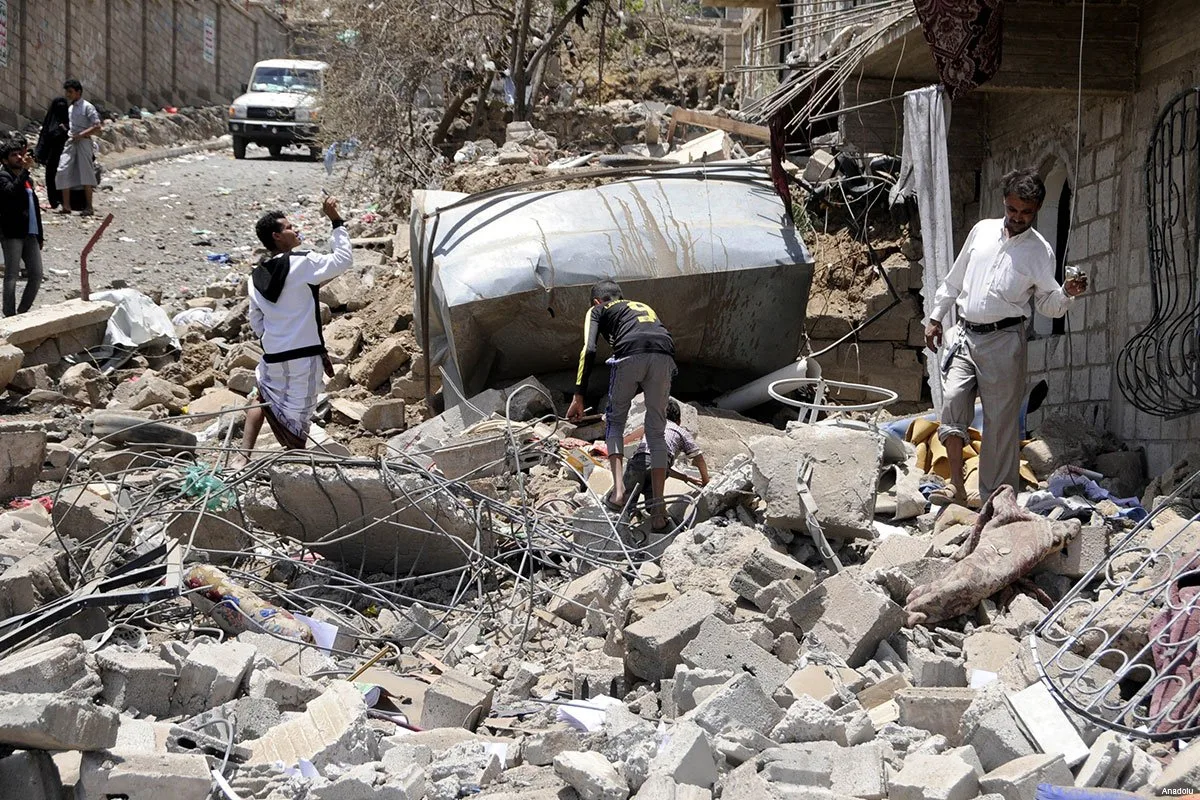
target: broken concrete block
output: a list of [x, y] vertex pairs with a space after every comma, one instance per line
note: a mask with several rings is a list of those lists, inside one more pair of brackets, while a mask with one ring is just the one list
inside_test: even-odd
[[1011, 637], [993, 632], [982, 631], [973, 633], [964, 640], [963, 649], [965, 665], [968, 673], [978, 670], [999, 674], [1002, 668], [1013, 660], [1020, 648], [1020, 643]]
[[555, 757], [561, 753], [580, 749], [580, 739], [578, 733], [573, 730], [553, 730], [531, 736], [524, 740], [522, 753], [525, 762], [537, 766], [545, 766], [552, 765]]
[[394, 335], [385, 339], [362, 354], [351, 368], [351, 378], [357, 383], [369, 390], [374, 390], [386, 381], [395, 372], [410, 361], [410, 355], [404, 346], [402, 337]]
[[369, 763], [351, 768], [329, 784], [312, 788], [307, 796], [313, 800], [422, 800], [426, 795], [426, 775], [424, 770], [416, 765], [408, 765], [400, 772], [387, 772], [379, 763]]
[[431, 781], [440, 781], [451, 775], [456, 776], [462, 784], [486, 787], [502, 772], [501, 762], [497, 754], [481, 742], [467, 741], [453, 746], [434, 757], [428, 769], [428, 776]]
[[1007, 694], [1007, 700], [1023, 729], [1029, 733], [1038, 749], [1045, 754], [1061, 754], [1069, 768], [1081, 763], [1087, 758], [1089, 751], [1076, 729], [1043, 683], [1039, 682], [1019, 692]]
[[9, 787], [20, 787], [19, 796], [24, 800], [61, 800], [66, 796], [58, 768], [48, 753], [37, 751], [19, 751], [0, 760], [0, 786]]
[[965, 687], [967, 683], [965, 667], [960, 660], [910, 644], [906, 649], [905, 662], [913, 676], [913, 684], [918, 687]]
[[451, 480], [462, 480], [501, 475], [511, 471], [507, 457], [508, 451], [508, 442], [505, 436], [493, 433], [455, 437], [434, 455], [434, 464], [445, 477]]
[[888, 800], [970, 800], [979, 794], [979, 779], [973, 767], [961, 758], [953, 755], [936, 755], [919, 753], [905, 758], [903, 769], [889, 779]]
[[[291, 464], [270, 467], [268, 485], [256, 485], [243, 496], [243, 506], [254, 523], [267, 531], [308, 543], [313, 549], [354, 568], [362, 567], [368, 572], [382, 571], [420, 574], [462, 567], [471, 559], [472, 548], [478, 547], [485, 557], [495, 552], [495, 537], [490, 527], [477, 528], [473, 512], [463, 503], [448, 501], [442, 494], [431, 491], [432, 485], [420, 475], [391, 473], [384, 480], [378, 468], [356, 467], [319, 467]], [[328, 545], [321, 544], [334, 530], [339, 541]]]
[[[76, 299], [35, 307], [26, 313], [0, 319], [0, 338], [21, 349], [26, 353], [32, 353], [44, 340], [64, 336], [70, 338], [73, 334], [82, 336], [98, 326], [102, 337], [104, 327], [116, 306], [111, 303]], [[80, 350], [100, 344], [100, 339], [85, 345]], [[80, 351], [68, 350], [68, 354]]]
[[899, 721], [901, 725], [924, 730], [936, 735], [943, 735], [951, 746], [959, 746], [959, 728], [964, 713], [974, 701], [977, 695], [976, 690], [967, 688], [905, 688], [895, 693], [895, 700], [899, 709]]
[[794, 673], [783, 685], [796, 699], [806, 695], [832, 707], [835, 701], [840, 704], [840, 696], [836, 685], [823, 666], [815, 664], [810, 664]]
[[194, 715], [234, 699], [251, 671], [256, 652], [254, 646], [238, 642], [225, 642], [221, 644], [202, 643], [192, 650], [182, 665], [171, 701], [172, 715]]
[[671, 732], [668, 742], [659, 751], [650, 764], [650, 774], [667, 776], [675, 783], [711, 788], [717, 779], [717, 769], [713, 756], [713, 751], [705, 731], [695, 724], [684, 722], [676, 726]]
[[377, 760], [376, 738], [367, 724], [366, 708], [362, 694], [354, 685], [344, 681], [333, 681], [321, 696], [308, 703], [307, 711], [280, 724], [264, 736], [244, 743], [251, 751], [250, 764], [272, 763], [278, 759], [292, 766], [301, 758], [307, 759], [320, 769], [329, 764], [355, 765]]
[[581, 651], [571, 656], [570, 666], [573, 699], [586, 699], [600, 695], [606, 695], [612, 697], [622, 697], [628, 692], [624, 663], [620, 658], [608, 656], [600, 651]]
[[490, 711], [495, 690], [490, 684], [454, 669], [444, 671], [425, 694], [420, 723], [423, 728], [458, 727], [474, 730]]
[[336, 664], [331, 657], [320, 650], [291, 639], [253, 631], [246, 631], [237, 635], [236, 641], [241, 644], [252, 647], [256, 653], [255, 659], [267, 659], [284, 671], [297, 676], [305, 676], [318, 672], [335, 668]]
[[419, 603], [414, 603], [395, 612], [389, 609], [381, 610], [378, 620], [383, 636], [403, 646], [412, 646], [425, 637], [443, 640], [448, 634], [448, 628], [431, 612]]
[[19, 496], [28, 496], [41, 473], [45, 459], [47, 436], [45, 430], [22, 430], [12, 425], [0, 426], [0, 500], [6, 501]]
[[844, 722], [833, 710], [823, 703], [807, 695], [800, 695], [787, 709], [783, 718], [769, 734], [771, 739], [779, 743], [790, 743], [820, 741], [837, 741], [841, 739], [839, 743], [846, 745], [846, 734]]
[[574, 624], [581, 624], [589, 608], [595, 609], [607, 615], [611, 615], [618, 597], [625, 583], [620, 574], [613, 569], [597, 568], [570, 583], [550, 599], [545, 608], [548, 612]]
[[74, 633], [15, 652], [0, 661], [0, 692], [13, 693], [37, 693], [56, 694], [79, 698], [92, 698], [101, 692], [101, 682], [90, 661], [88, 651], [81, 637]]
[[92, 364], [84, 362], [69, 367], [59, 379], [58, 391], [66, 397], [87, 406], [100, 407], [106, 402], [111, 388], [107, 377]]
[[0, 744], [20, 749], [101, 751], [115, 744], [120, 716], [115, 710], [94, 704], [90, 699], [70, 699], [50, 694], [2, 694], [0, 698]]
[[321, 695], [323, 690], [321, 685], [310, 679], [296, 675], [281, 669], [255, 669], [251, 676], [249, 693], [251, 697], [261, 697], [268, 698], [284, 711], [297, 711], [304, 710], [308, 703]]
[[651, 775], [649, 779], [641, 786], [633, 797], [633, 800], [711, 800], [712, 794], [709, 789], [687, 784], [679, 784], [664, 775]]
[[1159, 761], [1141, 749], [1131, 745], [1132, 758], [1127, 769], [1119, 776], [1116, 787], [1123, 791], [1130, 791], [1137, 792], [1142, 791], [1148, 786], [1156, 781], [1163, 772], [1163, 768]]
[[815, 582], [815, 573], [806, 566], [786, 555], [769, 548], [756, 547], [742, 567], [731, 580], [730, 587], [738, 596], [755, 603], [761, 610], [766, 611], [770, 606], [768, 601], [770, 596], [766, 595], [762, 601], [765, 605], [760, 604], [759, 597], [762, 591], [777, 581], [795, 581], [797, 590], [801, 593], [808, 591]]
[[15, 615], [27, 613], [68, 593], [72, 589], [65, 582], [65, 557], [63, 551], [49, 548], [38, 548], [30, 552], [27, 543], [13, 548], [23, 551], [21, 555], [13, 555], [5, 546], [19, 543], [0, 541], [0, 554], [17, 560], [0, 573], [0, 619], [6, 619]]
[[1034, 568], [1034, 573], [1045, 571], [1075, 579], [1083, 577], [1094, 567], [1107, 559], [1110, 552], [1110, 542], [1107, 527], [1101, 526], [1083, 526], [1077, 535], [1069, 540], [1063, 549], [1050, 555]]
[[379, 432], [394, 430], [403, 430], [406, 426], [406, 404], [404, 399], [391, 399], [372, 403], [363, 414], [360, 423], [365, 430], [378, 433]]
[[760, 758], [763, 764], [761, 775], [767, 780], [775, 783], [811, 787], [822, 787], [830, 790], [836, 795], [851, 796], [868, 800], [879, 800], [886, 796], [883, 751], [878, 743], [871, 743], [845, 748], [832, 742], [812, 742], [799, 744], [788, 744], [762, 752]]
[[1134, 746], [1126, 737], [1113, 731], [1105, 731], [1097, 739], [1090, 749], [1089, 754], [1076, 776], [1074, 785], [1078, 787], [1102, 787], [1117, 788], [1120, 782], [1120, 778], [1134, 758]]
[[993, 683], [978, 693], [975, 700], [962, 715], [959, 741], [974, 748], [984, 770], [991, 771], [1011, 761], [1034, 753], [1034, 747], [1020, 729], [1016, 720], [1003, 699], [1002, 688]]
[[882, 640], [897, 632], [904, 625], [905, 617], [904, 610], [876, 587], [862, 582], [849, 573], [841, 572], [826, 579], [788, 608], [786, 612], [799, 628], [832, 652], [841, 657], [852, 667], [861, 666], [874, 652]]
[[702, 522], [719, 515], [753, 497], [753, 468], [748, 454], [740, 453], [722, 469], [711, 477], [709, 484], [701, 488], [696, 505], [697, 521]]
[[684, 664], [677, 667], [669, 687], [664, 686], [661, 690], [663, 694], [671, 697], [677, 716], [693, 709], [716, 690], [734, 677], [733, 670], [712, 670], [691, 668]]
[[929, 555], [932, 551], [933, 541], [930, 537], [907, 536], [896, 534], [880, 541], [863, 568], [867, 572], [891, 567], [916, 561]]
[[846, 538], [874, 538], [874, 511], [877, 481], [882, 462], [883, 440], [879, 433], [837, 426], [800, 425], [791, 429], [785, 438], [770, 436], [751, 441], [755, 492], [767, 503], [766, 524], [786, 529], [807, 531], [807, 524], [797, 491], [797, 470], [799, 462], [808, 455], [813, 459], [813, 470], [810, 486], [824, 532], [828, 535]]
[[102, 697], [107, 704], [120, 711], [134, 709], [141, 713], [161, 718], [172, 715], [170, 701], [175, 688], [176, 672], [174, 666], [152, 653], [127, 651], [114, 648], [98, 651], [95, 658], [103, 685]]
[[1073, 786], [1073, 777], [1060, 754], [1049, 755], [1038, 753], [1017, 758], [985, 774], [979, 781], [980, 792], [1000, 794], [1005, 800], [1036, 800], [1038, 783], [1044, 783], [1060, 786]]
[[362, 343], [362, 323], [358, 320], [347, 317], [339, 317], [323, 328], [323, 334], [327, 350], [332, 357], [344, 362], [348, 362], [354, 359], [359, 353]]
[[191, 401], [191, 393], [184, 387], [162, 378], [149, 371], [135, 380], [123, 382], [117, 385], [107, 406], [111, 409], [143, 410], [158, 405], [163, 406], [173, 413], [180, 413]]
[[582, 800], [626, 800], [630, 794], [627, 782], [607, 759], [595, 752], [569, 751], [558, 755], [554, 760], [555, 773], [577, 791]]
[[8, 343], [0, 343], [0, 382], [0, 388], [7, 387], [21, 369], [25, 355], [24, 351], [20, 348]]
[[719, 619], [710, 617], [703, 621], [696, 635], [684, 648], [681, 653], [682, 662], [694, 668], [718, 671], [747, 672], [755, 676], [766, 693], [772, 694], [792, 675], [793, 669]]
[[626, 667], [632, 674], [647, 680], [659, 680], [671, 677], [681, 660], [682, 651], [698, 632], [703, 621], [722, 611], [714, 598], [705, 592], [693, 591], [683, 595], [625, 629]]
[[783, 711], [765, 691], [757, 678], [743, 671], [714, 692], [683, 718], [694, 722], [714, 736], [732, 727], [741, 727], [767, 735], [785, 715]]
[[159, 753], [98, 753], [85, 753], [81, 764], [76, 796], [82, 799], [121, 797], [136, 798], [162, 797], [167, 786], [172, 800], [207, 800], [212, 784], [212, 778], [206, 758], [201, 754]]

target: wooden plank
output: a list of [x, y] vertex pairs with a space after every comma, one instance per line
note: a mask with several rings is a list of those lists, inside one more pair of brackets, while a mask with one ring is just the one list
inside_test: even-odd
[[[722, 130], [733, 134], [768, 142], [770, 137], [768, 128], [708, 113], [676, 108], [671, 113], [671, 128], [677, 123], [695, 125], [715, 130]], [[669, 134], [673, 133], [673, 129], [669, 129]]]

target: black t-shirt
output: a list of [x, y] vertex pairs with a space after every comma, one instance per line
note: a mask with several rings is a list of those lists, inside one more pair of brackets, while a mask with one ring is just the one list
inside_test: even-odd
[[674, 356], [674, 347], [672, 337], [653, 309], [644, 303], [619, 298], [589, 309], [584, 321], [584, 346], [580, 358], [576, 391], [582, 393], [592, 369], [598, 337], [602, 335], [609, 344], [616, 359], [640, 353], [659, 353]]

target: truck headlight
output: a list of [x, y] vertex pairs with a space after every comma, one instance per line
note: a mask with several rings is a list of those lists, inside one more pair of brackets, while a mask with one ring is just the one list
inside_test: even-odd
[[234, 104], [229, 106], [229, 118], [234, 119], [245, 119], [247, 116], [247, 106]]
[[305, 107], [297, 107], [295, 114], [295, 118], [297, 122], [316, 122], [318, 118], [318, 110], [313, 108]]

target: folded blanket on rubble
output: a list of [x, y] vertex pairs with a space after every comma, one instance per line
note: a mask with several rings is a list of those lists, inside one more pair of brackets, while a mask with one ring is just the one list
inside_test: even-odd
[[908, 615], [907, 625], [932, 624], [969, 612], [983, 600], [1020, 579], [1050, 554], [1061, 550], [1069, 540], [1080, 533], [1079, 520], [1052, 521], [1034, 514], [1019, 506], [1013, 488], [1004, 485], [988, 498], [980, 512], [970, 535], [952, 558], [957, 562], [944, 574], [930, 583], [915, 588], [908, 596], [905, 608]]
[[[1150, 713], [1152, 718], [1168, 710], [1168, 714], [1156, 727], [1156, 732], [1162, 733], [1193, 726], [1188, 722], [1200, 707], [1200, 661], [1197, 657], [1197, 643], [1200, 633], [1200, 552], [1176, 560], [1171, 573], [1174, 577], [1168, 590], [1167, 607], [1154, 618], [1149, 629], [1154, 665], [1160, 677], [1171, 676], [1179, 680], [1159, 680], [1151, 696]], [[1177, 697], [1181, 689], [1185, 690], [1184, 697]]]

